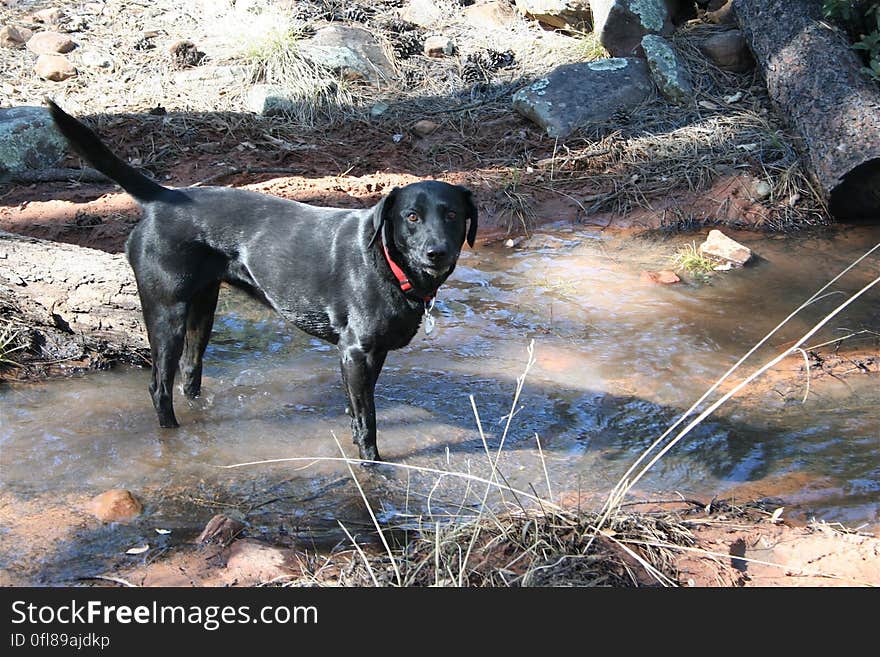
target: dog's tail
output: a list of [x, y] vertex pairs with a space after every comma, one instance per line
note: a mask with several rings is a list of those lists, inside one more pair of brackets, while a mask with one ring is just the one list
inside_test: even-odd
[[136, 199], [145, 202], [149, 202], [171, 191], [148, 178], [113, 154], [101, 141], [95, 133], [81, 122], [69, 115], [50, 99], [46, 99], [52, 117], [58, 130], [62, 133], [77, 153], [97, 170], [113, 180]]

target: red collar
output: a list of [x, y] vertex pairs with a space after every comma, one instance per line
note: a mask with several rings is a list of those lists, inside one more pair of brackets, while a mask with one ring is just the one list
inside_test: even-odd
[[[385, 258], [393, 274], [397, 280], [403, 293], [414, 289], [401, 267], [393, 261], [383, 239], [382, 244]], [[434, 293], [424, 297], [423, 300], [427, 303], [434, 297]]]

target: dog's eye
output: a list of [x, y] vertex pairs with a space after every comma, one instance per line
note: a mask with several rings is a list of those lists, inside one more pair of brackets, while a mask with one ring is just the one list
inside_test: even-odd
[[447, 212], [446, 219], [450, 221], [454, 221], [457, 217], [457, 214], [453, 211]]
[[406, 215], [407, 222], [408, 221], [414, 223], [418, 221], [419, 221], [419, 216], [415, 212], [411, 212]]

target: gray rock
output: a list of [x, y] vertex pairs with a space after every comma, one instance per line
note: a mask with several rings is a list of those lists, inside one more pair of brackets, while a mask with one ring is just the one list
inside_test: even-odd
[[207, 86], [212, 89], [242, 86], [247, 83], [250, 73], [247, 67], [238, 65], [208, 65], [175, 71], [173, 77], [175, 84], [192, 90]]
[[744, 72], [750, 70], [754, 65], [754, 60], [746, 42], [743, 33], [737, 29], [730, 29], [711, 36], [704, 40], [700, 46], [701, 51], [719, 68], [735, 72]]
[[0, 46], [7, 48], [18, 48], [25, 44], [32, 36], [32, 31], [26, 28], [8, 25], [0, 29]]
[[292, 115], [296, 114], [298, 103], [286, 90], [278, 86], [266, 84], [255, 84], [248, 91], [246, 97], [246, 105], [249, 110], [264, 116], [285, 115]]
[[653, 80], [662, 94], [670, 101], [681, 104], [688, 104], [693, 98], [693, 85], [688, 71], [682, 59], [676, 52], [670, 42], [663, 37], [655, 35], [645, 35], [641, 42]]
[[54, 166], [62, 159], [66, 150], [66, 142], [63, 137], [55, 128], [48, 111], [42, 107], [23, 106], [0, 109], [0, 181], [10, 174], [30, 169], [40, 169]]
[[617, 110], [632, 108], [650, 97], [654, 88], [647, 65], [643, 60], [632, 58], [609, 58], [586, 63], [567, 64], [554, 69], [549, 75], [518, 91], [513, 98], [513, 105], [516, 110], [545, 129], [550, 137], [565, 137], [577, 128], [588, 124], [608, 120]]
[[79, 53], [80, 61], [85, 67], [90, 68], [112, 69], [114, 65], [114, 61], [108, 54], [95, 50], [85, 50]]
[[700, 245], [699, 250], [701, 254], [711, 259], [719, 261], [724, 264], [728, 264], [734, 267], [743, 267], [751, 258], [752, 254], [751, 250], [723, 234], [720, 230], [714, 229], [709, 232], [708, 237], [704, 243]]
[[523, 15], [536, 20], [542, 23], [556, 28], [565, 30], [572, 29], [585, 32], [590, 30], [592, 22], [592, 17], [589, 0], [515, 0], [515, 5]]
[[347, 79], [358, 79], [363, 78], [373, 82], [383, 79], [390, 79], [395, 75], [394, 67], [381, 46], [371, 32], [362, 28], [334, 25], [319, 29], [312, 38], [300, 44], [300, 52], [316, 63], [338, 72]]
[[593, 19], [593, 30], [598, 36], [600, 42], [613, 57], [628, 57], [641, 54], [640, 50], [642, 37], [648, 34], [670, 35], [674, 29], [665, 0], [591, 0]]

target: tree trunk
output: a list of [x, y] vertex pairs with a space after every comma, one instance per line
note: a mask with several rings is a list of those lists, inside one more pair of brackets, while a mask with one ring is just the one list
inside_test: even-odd
[[92, 365], [118, 361], [146, 364], [149, 350], [133, 273], [124, 255], [114, 255], [92, 249], [20, 236], [0, 231], [0, 329], [9, 345], [14, 335], [28, 357], [11, 357], [18, 361], [91, 361]]
[[859, 71], [863, 66], [842, 31], [829, 25], [822, 15], [821, 0], [733, 0], [738, 20], [765, 78], [769, 95], [802, 139], [804, 152], [834, 216], [844, 220], [880, 220], [880, 87]]

